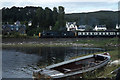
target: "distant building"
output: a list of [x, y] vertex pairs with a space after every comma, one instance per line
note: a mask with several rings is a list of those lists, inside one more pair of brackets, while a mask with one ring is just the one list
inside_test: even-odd
[[86, 27], [86, 25], [80, 25], [77, 27], [77, 31], [85, 31]]
[[66, 25], [67, 31], [73, 31], [77, 30], [77, 27], [76, 22], [66, 22]]
[[20, 21], [16, 21], [14, 24], [14, 25], [18, 26], [22, 26], [21, 25]]
[[26, 33], [26, 27], [27, 26], [23, 25], [19, 27], [18, 30], [19, 33], [24, 34]]
[[26, 26], [25, 25], [21, 25], [20, 22], [15, 22], [14, 25], [8, 25], [10, 24], [4, 25], [2, 25], [2, 30], [3, 34], [9, 34], [13, 32], [18, 32], [22, 34], [25, 34], [26, 32]]
[[52, 26], [49, 26], [49, 29], [52, 30]]
[[92, 30], [99, 31], [103, 31], [107, 30], [106, 25], [96, 25], [94, 29]]
[[32, 26], [32, 21], [29, 21], [28, 24], [28, 26]]
[[120, 25], [116, 24], [116, 28], [117, 30], [120, 29]]
[[81, 25], [77, 26], [76, 22], [66, 22], [66, 25], [67, 31], [85, 31], [86, 27], [86, 25]]
[[2, 34], [10, 34], [11, 32], [11, 30], [10, 25], [2, 25]]

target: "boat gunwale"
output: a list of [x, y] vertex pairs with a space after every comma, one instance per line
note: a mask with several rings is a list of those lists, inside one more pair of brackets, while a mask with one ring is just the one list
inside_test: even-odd
[[49, 69], [57, 67], [63, 65], [77, 61], [84, 59], [85, 59], [95, 56], [93, 55], [87, 55], [89, 56], [85, 56], [74, 59], [66, 61], [61, 62], [56, 64], [51, 65], [46, 67], [46, 69]]
[[[56, 67], [70, 63], [84, 59], [85, 59], [95, 56], [93, 55], [88, 55], [86, 56], [85, 56], [74, 59], [66, 61], [65, 61], [55, 64], [45, 67], [47, 69], [55, 68]], [[106, 57], [110, 59], [110, 56], [105, 55], [101, 54], [97, 54], [95, 55]]]

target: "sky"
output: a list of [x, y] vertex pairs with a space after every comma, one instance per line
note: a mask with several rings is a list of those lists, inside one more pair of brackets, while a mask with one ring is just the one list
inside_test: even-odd
[[65, 13], [75, 13], [90, 12], [102, 10], [103, 10], [117, 11], [118, 10], [118, 6], [119, 0], [108, 0], [110, 1], [106, 0], [0, 0], [0, 9], [4, 8], [2, 7], [7, 7], [11, 8], [12, 6], [21, 7], [30, 6], [34, 6], [39, 7], [37, 6], [44, 7], [42, 8], [48, 7], [52, 9], [54, 8], [52, 7], [56, 7], [61, 6], [65, 7]]

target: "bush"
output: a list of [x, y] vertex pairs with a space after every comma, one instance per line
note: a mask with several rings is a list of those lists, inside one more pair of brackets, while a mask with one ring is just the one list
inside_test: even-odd
[[27, 34], [23, 34], [16, 32], [12, 32], [12, 33], [8, 35], [9, 34], [5, 35], [2, 35], [3, 38], [26, 38], [27, 36]]

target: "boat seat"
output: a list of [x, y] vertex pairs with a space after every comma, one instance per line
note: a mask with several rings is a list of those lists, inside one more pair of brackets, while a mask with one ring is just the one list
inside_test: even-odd
[[69, 69], [63, 68], [63, 70], [67, 71], [71, 71], [71, 69]]
[[64, 72], [66, 73], [71, 71], [73, 70], [69, 69], [63, 68]]

